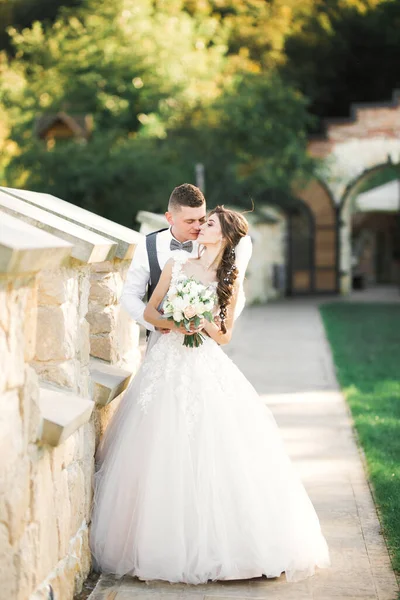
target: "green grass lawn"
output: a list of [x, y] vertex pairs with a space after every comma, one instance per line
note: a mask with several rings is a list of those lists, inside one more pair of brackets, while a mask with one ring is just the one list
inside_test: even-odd
[[338, 378], [352, 413], [359, 440], [366, 455], [369, 473], [375, 493], [375, 497], [383, 523], [384, 533], [392, 556], [395, 570], [400, 574], [400, 304], [369, 304], [335, 303], [321, 306], [321, 312], [334, 357]]

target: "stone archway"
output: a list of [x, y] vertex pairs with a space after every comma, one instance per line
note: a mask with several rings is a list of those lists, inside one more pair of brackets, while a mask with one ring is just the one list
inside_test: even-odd
[[[372, 176], [379, 172], [395, 166], [389, 162], [385, 162], [366, 169], [357, 177], [348, 183], [341, 198], [339, 208], [343, 242], [341, 248], [342, 279], [341, 286], [343, 291], [347, 292], [351, 290], [352, 268], [352, 246], [351, 242], [353, 235], [353, 216], [354, 212], [353, 201], [358, 194], [362, 185]], [[374, 229], [376, 233], [381, 229], [387, 229], [388, 220], [392, 221], [391, 226], [395, 227], [395, 216], [381, 213], [377, 212], [369, 215], [364, 215], [365, 226], [368, 226], [368, 219], [370, 222], [369, 229]], [[379, 284], [379, 278], [374, 282]]]
[[[400, 164], [400, 91], [393, 93], [392, 101], [378, 104], [352, 104], [350, 112], [351, 116], [346, 119], [329, 119], [325, 121], [326, 131], [324, 136], [309, 138], [308, 150], [311, 155], [324, 160], [329, 171], [325, 179], [325, 185], [336, 207], [338, 262], [337, 268], [338, 276], [337, 292], [348, 293], [351, 288], [351, 263], [352, 259], [351, 240], [351, 208], [348, 199], [357, 191], [357, 187], [372, 173], [391, 163]], [[314, 203], [319, 202], [315, 193]]]

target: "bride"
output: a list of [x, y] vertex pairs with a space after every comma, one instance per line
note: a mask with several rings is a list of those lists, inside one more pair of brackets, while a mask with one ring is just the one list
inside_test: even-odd
[[[275, 420], [252, 386], [220, 347], [231, 339], [237, 290], [234, 248], [249, 228], [242, 214], [217, 206], [202, 227], [198, 239], [203, 251], [197, 259], [171, 259], [166, 265], [145, 312], [145, 319], [156, 327], [172, 330], [160, 338], [147, 354], [141, 367], [122, 400], [98, 448], [90, 542], [95, 568], [118, 577], [128, 574], [144, 580], [155, 579], [198, 584], [213, 580], [253, 578], [261, 576], [278, 577], [284, 571], [288, 581], [295, 581], [314, 574], [315, 567], [329, 566], [329, 553], [315, 510], [284, 449]], [[196, 348], [183, 346], [183, 331], [157, 311], [171, 285], [190, 277], [215, 289], [217, 298], [214, 322], [200, 322], [205, 343]]]

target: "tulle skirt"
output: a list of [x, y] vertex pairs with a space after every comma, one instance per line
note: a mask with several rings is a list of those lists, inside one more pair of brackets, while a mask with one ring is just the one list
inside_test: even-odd
[[262, 576], [277, 577], [284, 571], [289, 582], [313, 575], [316, 567], [329, 566], [329, 552], [314, 508], [285, 451], [273, 416], [246, 378], [213, 340], [207, 339], [200, 348], [185, 348], [180, 333], [171, 333], [161, 337], [151, 349], [113, 416], [97, 452], [90, 543], [95, 567], [105, 573], [113, 573], [118, 577], [127, 574], [147, 580], [157, 579], [198, 584], [211, 580], [240, 579]]

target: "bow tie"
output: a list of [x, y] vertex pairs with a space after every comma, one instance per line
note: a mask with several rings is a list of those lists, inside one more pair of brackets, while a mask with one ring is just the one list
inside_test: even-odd
[[193, 242], [191, 241], [187, 241], [182, 243], [173, 238], [170, 243], [170, 250], [174, 251], [175, 250], [184, 250], [190, 253], [192, 252], [193, 248]]

